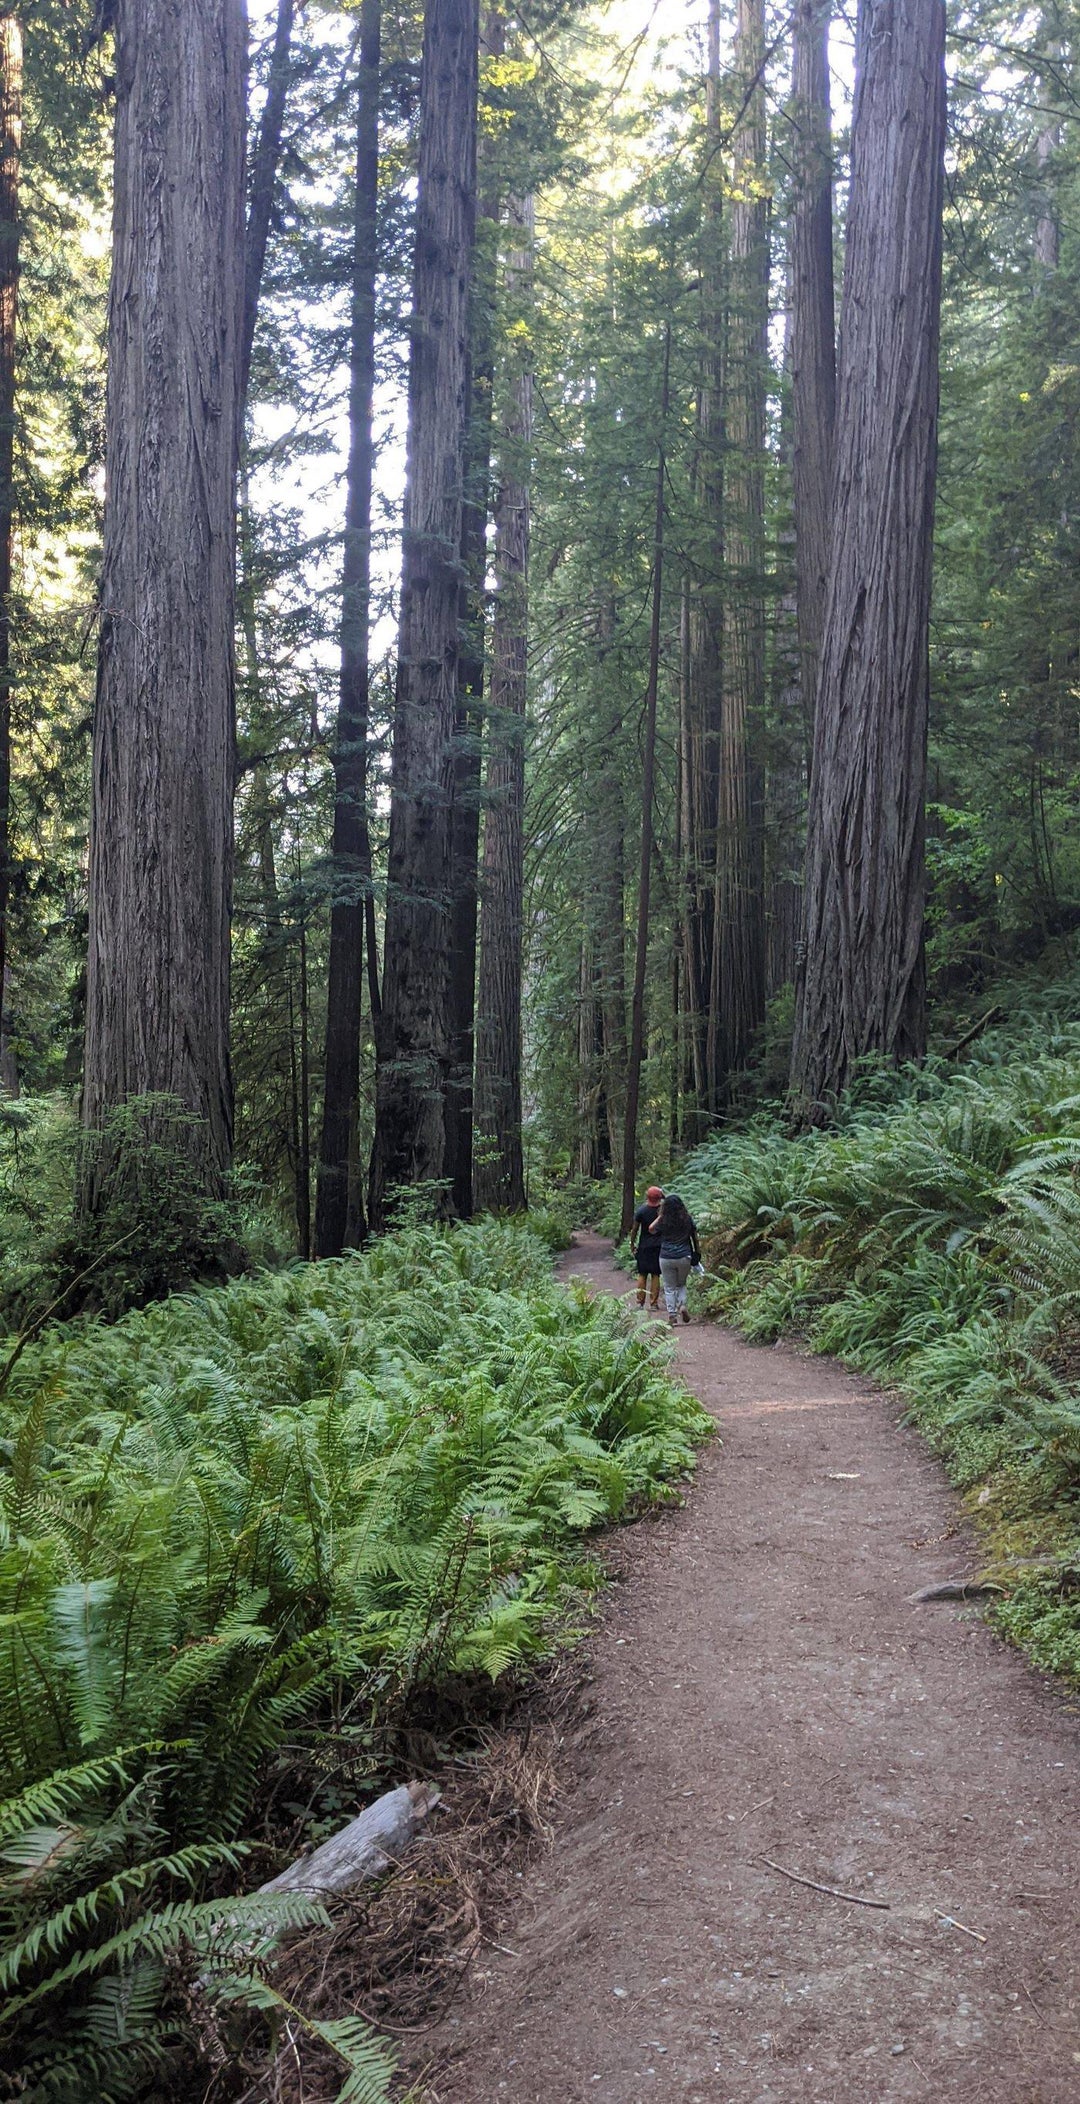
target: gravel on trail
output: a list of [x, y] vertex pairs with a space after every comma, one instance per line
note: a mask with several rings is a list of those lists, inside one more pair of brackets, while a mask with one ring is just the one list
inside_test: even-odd
[[[828, 1362], [742, 1342], [716, 1326], [695, 1324], [677, 1333], [678, 1370], [715, 1417], [721, 1437], [705, 1453], [683, 1509], [628, 1531], [620, 1571], [591, 1642], [590, 1716], [573, 1747], [552, 1850], [524, 1874], [519, 1914], [432, 2038], [439, 2104], [877, 2104], [908, 2098], [974, 2104], [1080, 2104], [1080, 1703], [996, 1640], [969, 1603], [913, 1603], [917, 1590], [975, 1570], [954, 1493], [896, 1402]], [[561, 1270], [600, 1291], [625, 1292], [607, 1242], [581, 1234]], [[794, 1881], [795, 1874], [851, 1896], [845, 1899]]]

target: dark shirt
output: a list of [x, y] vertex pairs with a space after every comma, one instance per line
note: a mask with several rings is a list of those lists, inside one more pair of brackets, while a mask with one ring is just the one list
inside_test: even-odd
[[689, 1234], [677, 1239], [674, 1235], [663, 1235], [659, 1237], [661, 1258], [671, 1261], [676, 1261], [688, 1259], [695, 1264], [700, 1263], [700, 1253], [695, 1222], [691, 1220], [689, 1226]]
[[636, 1267], [641, 1273], [659, 1272], [660, 1249], [658, 1238], [650, 1233], [652, 1222], [658, 1218], [660, 1208], [653, 1203], [645, 1202], [637, 1207], [634, 1216], [634, 1223], [636, 1234]]

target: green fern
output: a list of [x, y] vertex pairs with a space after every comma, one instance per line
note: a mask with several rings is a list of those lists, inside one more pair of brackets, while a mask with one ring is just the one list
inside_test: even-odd
[[[708, 1428], [703, 1412], [671, 1382], [665, 1348], [636, 1333], [624, 1311], [555, 1286], [546, 1249], [518, 1226], [490, 1223], [444, 1232], [410, 1227], [366, 1255], [189, 1294], [104, 1325], [49, 1336], [27, 1353], [0, 1410], [0, 1770], [10, 1797], [0, 1812], [0, 1979], [10, 1992], [2, 2040], [32, 2065], [43, 2095], [78, 2096], [77, 2067], [105, 2094], [136, 2094], [165, 2038], [161, 1969], [191, 1950], [206, 1973], [250, 1972], [259, 1910], [207, 1896], [222, 1875], [238, 1878], [244, 1824], [275, 1763], [300, 1761], [334, 1707], [380, 1715], [420, 1687], [508, 1672], [549, 1645], [577, 1585], [582, 1538], [638, 1501], [672, 1495]], [[385, 2072], [374, 2046], [325, 2026], [357, 2096]], [[139, 2074], [127, 2092], [110, 2056], [123, 2031]]]

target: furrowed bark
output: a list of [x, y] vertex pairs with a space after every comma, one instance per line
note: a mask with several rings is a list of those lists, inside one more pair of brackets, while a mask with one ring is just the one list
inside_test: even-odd
[[[113, 260], [110, 292], [106, 494], [89, 870], [89, 937], [83, 1121], [99, 1128], [112, 1106], [153, 1091], [176, 1097], [200, 1122], [190, 1139], [209, 1190], [219, 1188], [231, 1158], [232, 1099], [228, 1046], [234, 700], [234, 543], [244, 258], [245, 21], [242, 0], [119, 0], [116, 15], [116, 117]], [[92, 1211], [100, 1187], [101, 1163], [83, 1193]]]
[[446, 1162], [444, 1097], [449, 1057], [449, 924], [453, 731], [458, 693], [460, 558], [467, 405], [469, 295], [475, 227], [478, 21], [476, 0], [430, 0], [425, 16], [398, 675], [393, 743], [384, 983], [370, 1208], [373, 1224], [383, 1226], [392, 1212], [395, 1187], [442, 1183]]
[[358, 1105], [366, 903], [372, 897], [372, 867], [368, 809], [369, 655], [376, 306], [381, 0], [364, 0], [361, 10], [350, 345], [349, 440], [343, 568], [339, 695], [334, 754], [335, 797], [332, 848], [332, 893], [322, 1122], [315, 1217], [315, 1254], [323, 1258], [361, 1244], [366, 1228], [356, 1144]]
[[874, 1053], [898, 1060], [921, 1056], [925, 1043], [923, 925], [929, 597], [937, 438], [942, 186], [945, 125], [944, 10], [940, 0], [876, 0], [861, 23], [852, 134], [852, 171], [840, 347], [833, 540], [815, 728], [805, 900], [805, 955], [800, 976], [792, 1075], [794, 1106], [805, 1119], [824, 1119], [862, 1056]]
[[15, 369], [20, 227], [19, 184], [22, 122], [22, 27], [14, 11], [0, 15], [0, 1062], [0, 1089], [8, 1085], [15, 1067], [7, 1058], [4, 1012], [8, 956], [8, 919], [11, 883], [11, 735], [10, 602], [12, 579], [14, 501], [13, 490], [13, 458], [16, 378]]
[[[477, 1203], [496, 1211], [518, 1211], [525, 1205], [522, 1129], [523, 814], [528, 651], [527, 635], [530, 522], [529, 463], [532, 429], [532, 376], [526, 365], [512, 374], [502, 418], [499, 479], [495, 515], [495, 593], [481, 908], [476, 1077], [476, 1121], [480, 1142], [475, 1172]], [[533, 206], [531, 199], [511, 201], [508, 213], [513, 246], [508, 263], [509, 276], [527, 305], [531, 301]]]

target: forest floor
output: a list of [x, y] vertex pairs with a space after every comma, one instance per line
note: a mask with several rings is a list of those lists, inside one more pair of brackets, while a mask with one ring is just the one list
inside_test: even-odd
[[[589, 1717], [569, 1738], [553, 1847], [525, 1873], [520, 1906], [452, 2017], [424, 2041], [439, 2104], [846, 2104], [929, 2098], [968, 2104], [1074, 2104], [1080, 2093], [1080, 1718], [1077, 1702], [999, 1642], [969, 1605], [912, 1603], [916, 1590], [974, 1570], [958, 1500], [895, 1400], [831, 1364], [695, 1323], [677, 1334], [679, 1370], [718, 1422], [685, 1507], [628, 1531], [590, 1649]], [[581, 1234], [561, 1270], [602, 1292], [626, 1292], [606, 1241]], [[767, 1855], [787, 1870], [889, 1906], [875, 1909], [792, 1882], [762, 1861]]]

